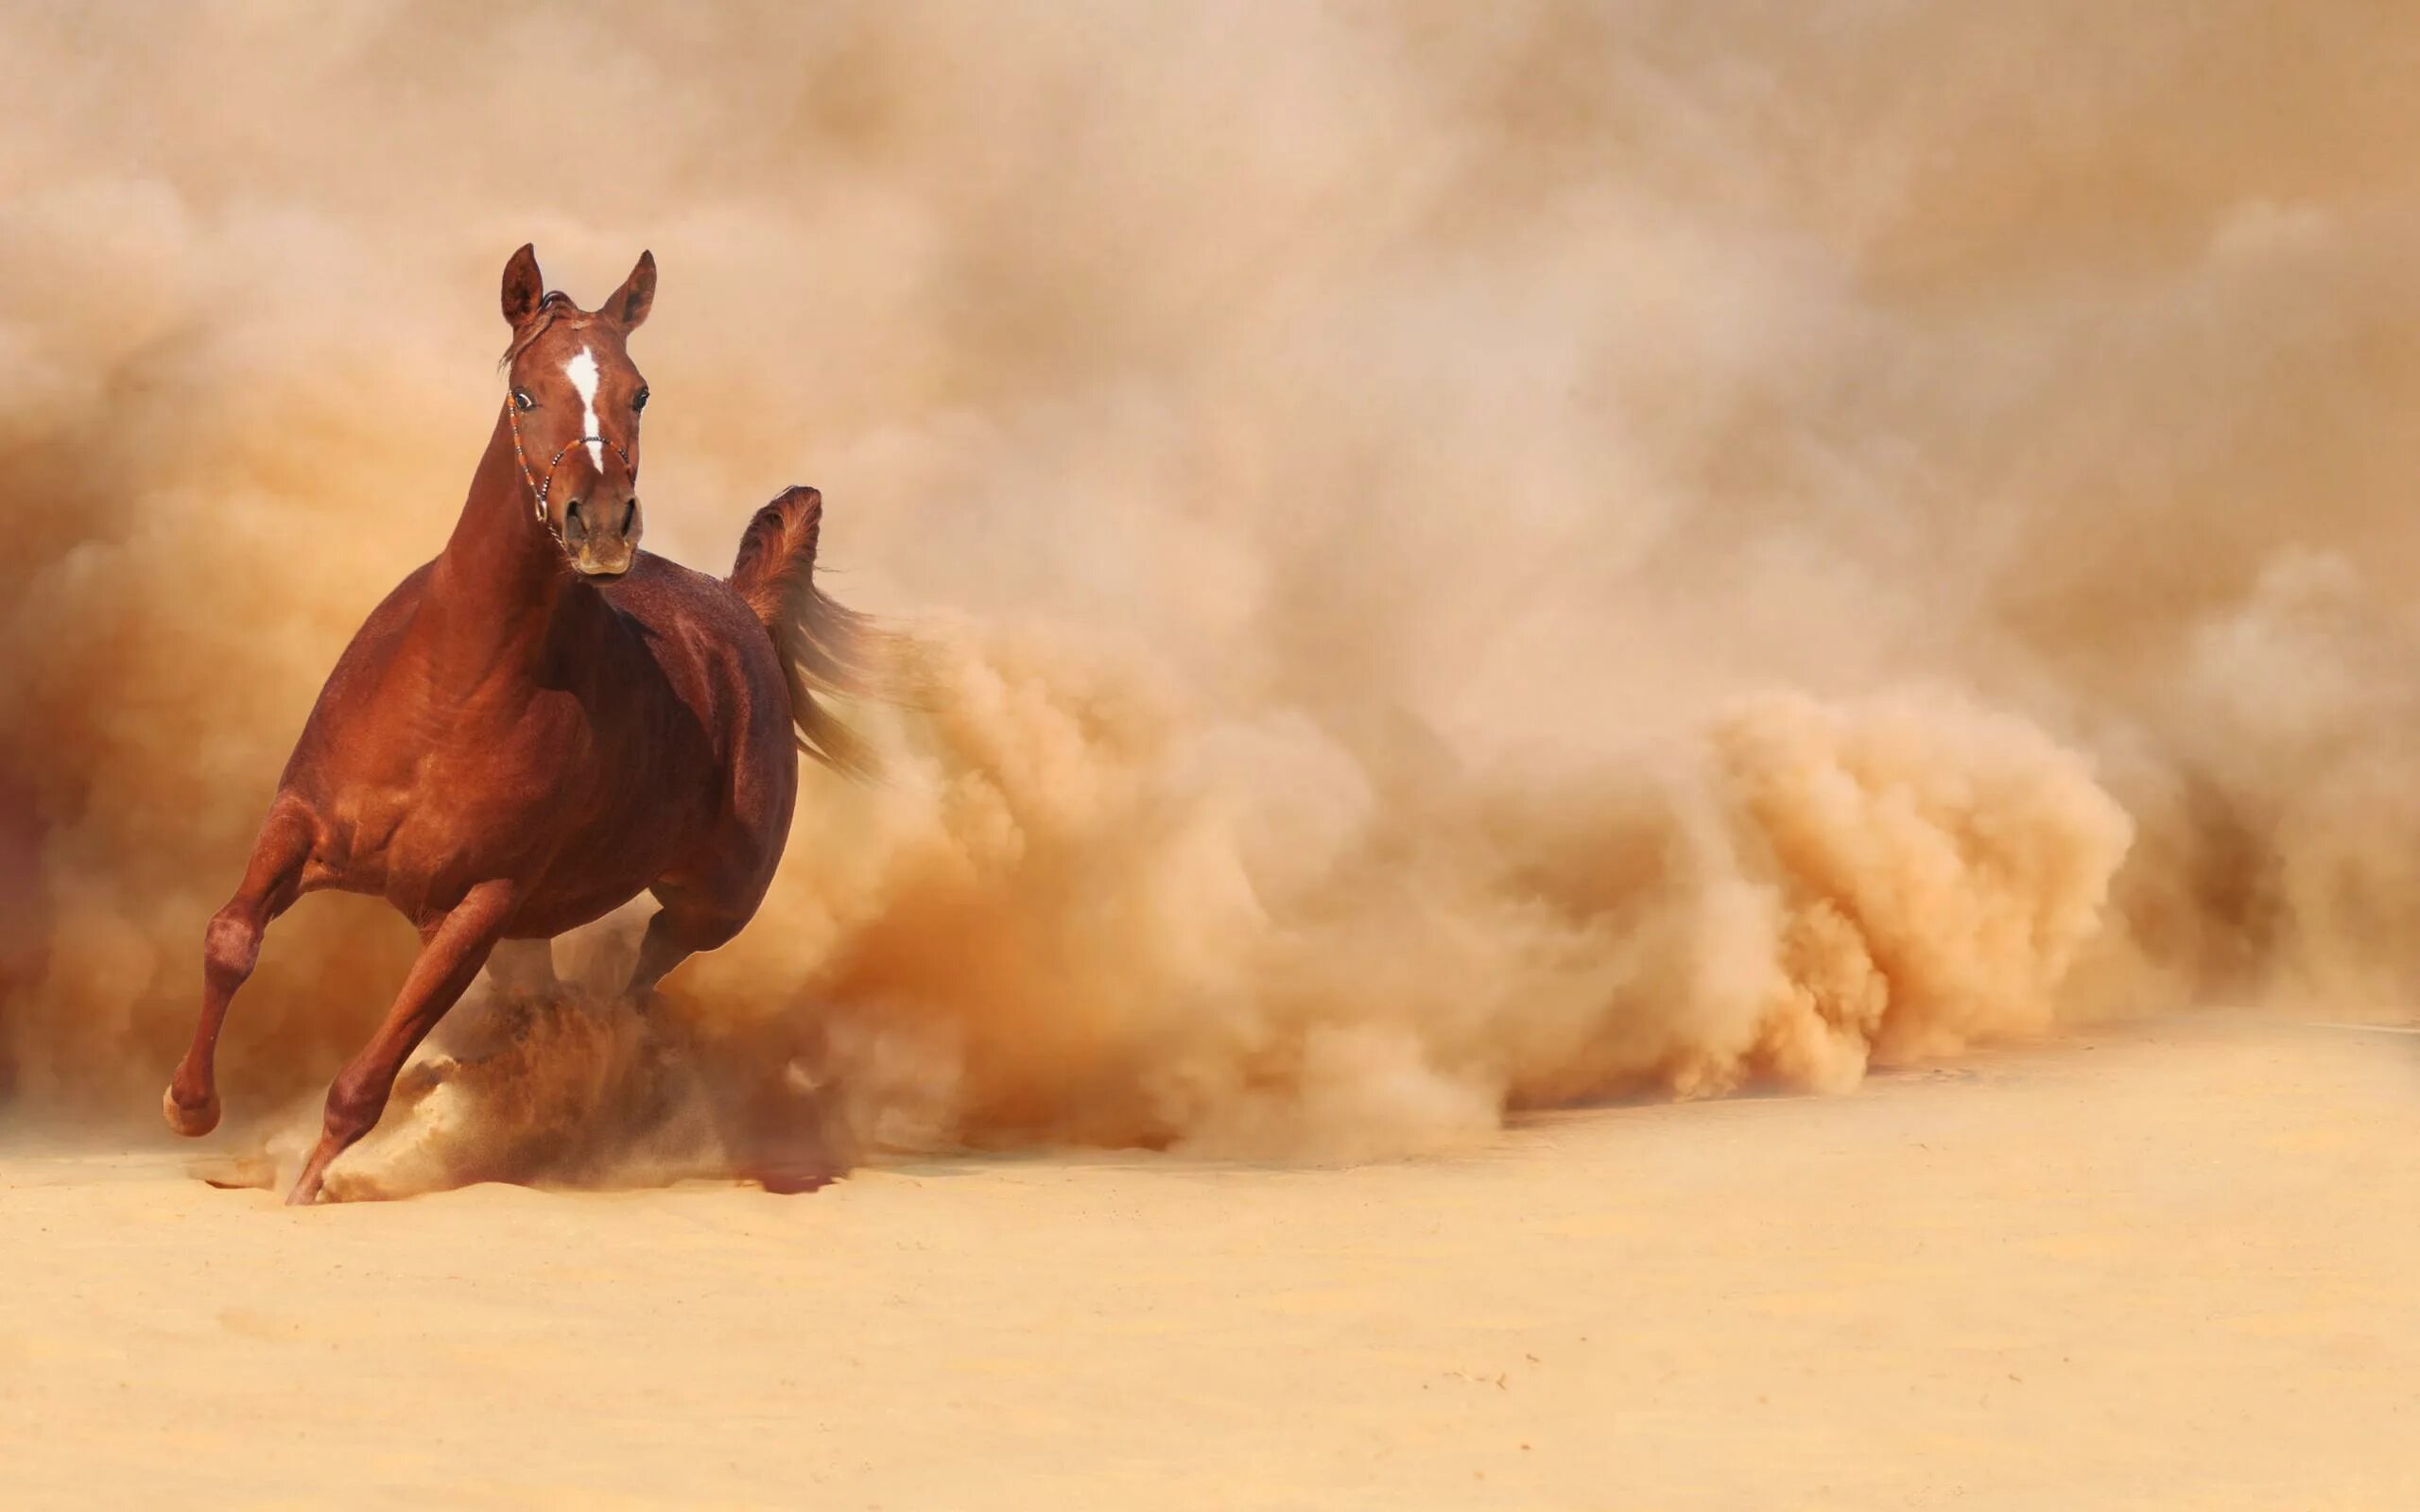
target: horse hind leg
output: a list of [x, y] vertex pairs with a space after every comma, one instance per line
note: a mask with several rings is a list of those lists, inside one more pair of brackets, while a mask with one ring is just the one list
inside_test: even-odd
[[557, 990], [562, 986], [553, 965], [550, 940], [545, 938], [499, 940], [490, 954], [486, 970], [491, 981], [508, 992], [543, 996]]
[[[853, 1161], [854, 1147], [831, 1088], [799, 1080], [797, 1071], [827, 1062], [819, 1025], [776, 1024], [724, 1048], [706, 1105], [735, 1175], [779, 1194], [815, 1192], [842, 1176]], [[642, 1003], [663, 977], [692, 954], [726, 944], [753, 917], [763, 887], [743, 893], [744, 902], [717, 902], [699, 891], [660, 885], [653, 890], [664, 906], [650, 919], [626, 995]]]
[[318, 1200], [329, 1163], [375, 1126], [385, 1109], [404, 1062], [462, 994], [487, 960], [518, 901], [511, 884], [496, 881], [474, 887], [455, 908], [424, 931], [424, 946], [386, 1019], [362, 1050], [343, 1069], [331, 1085], [326, 1103], [323, 1131], [286, 1201], [305, 1206]]
[[302, 892], [302, 875], [317, 837], [317, 825], [299, 802], [282, 801], [271, 808], [236, 893], [213, 918], [205, 934], [203, 999], [195, 1035], [163, 1098], [163, 1112], [170, 1127], [182, 1136], [198, 1137], [211, 1132], [220, 1121], [221, 1106], [215, 1080], [215, 1053], [231, 1000], [252, 972], [267, 925], [285, 912]]
[[649, 919], [641, 942], [638, 958], [623, 994], [628, 999], [644, 1002], [665, 976], [696, 953], [717, 949], [737, 935], [752, 916], [761, 889], [741, 907], [719, 902], [700, 890], [661, 884], [651, 890], [662, 905]]

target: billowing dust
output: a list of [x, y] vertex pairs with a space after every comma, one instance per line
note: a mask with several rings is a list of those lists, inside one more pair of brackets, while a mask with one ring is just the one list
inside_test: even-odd
[[[748, 1170], [769, 1143], [880, 1151], [1092, 1142], [1282, 1160], [1378, 1159], [1483, 1137], [1512, 1108], [1617, 1095], [1850, 1088], [1872, 1067], [2214, 998], [2391, 1009], [2420, 965], [2420, 628], [2402, 591], [2420, 565], [2420, 14], [2234, 0], [1640, 4], [709, 7], [206, 6], [128, 18], [62, 3], [0, 17], [0, 1070], [24, 1118], [143, 1124], [192, 1023], [202, 922], [232, 887], [291, 739], [342, 642], [390, 583], [442, 543], [493, 412], [497, 272], [527, 238], [555, 283], [592, 302], [651, 247], [663, 292], [632, 351], [649, 379], [649, 546], [720, 571], [752, 507], [791, 482], [824, 490], [829, 590], [929, 640], [930, 708], [854, 710], [891, 762], [870, 790], [812, 771], [774, 894], [737, 942], [683, 969], [645, 1020], [610, 997], [639, 909], [558, 946], [577, 987], [542, 1002], [475, 990], [335, 1189], [399, 1193], [484, 1177], [603, 1182]], [[290, 1151], [402, 975], [413, 936], [381, 903], [321, 895], [275, 926], [220, 1056], [237, 1147]]]

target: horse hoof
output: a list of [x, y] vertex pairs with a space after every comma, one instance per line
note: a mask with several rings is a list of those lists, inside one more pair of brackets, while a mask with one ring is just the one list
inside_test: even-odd
[[756, 1173], [754, 1178], [758, 1186], [768, 1194], [777, 1195], [801, 1195], [821, 1191], [838, 1180], [838, 1175], [825, 1169], [806, 1172]]
[[769, 1194], [783, 1195], [810, 1194], [833, 1185], [846, 1174], [840, 1168], [824, 1161], [809, 1160], [789, 1160], [752, 1164], [741, 1171], [742, 1178], [752, 1182]]
[[221, 1118], [221, 1102], [214, 1090], [199, 1105], [189, 1106], [180, 1100], [173, 1085], [163, 1095], [163, 1114], [169, 1127], [179, 1135], [189, 1138], [206, 1135], [215, 1129]]

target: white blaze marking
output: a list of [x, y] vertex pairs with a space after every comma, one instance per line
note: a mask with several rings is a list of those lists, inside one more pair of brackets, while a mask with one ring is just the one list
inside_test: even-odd
[[596, 415], [596, 401], [599, 369], [591, 351], [584, 346], [565, 366], [565, 375], [575, 388], [583, 405], [582, 437], [591, 438], [586, 443], [596, 469], [601, 473], [603, 466], [602, 446]]

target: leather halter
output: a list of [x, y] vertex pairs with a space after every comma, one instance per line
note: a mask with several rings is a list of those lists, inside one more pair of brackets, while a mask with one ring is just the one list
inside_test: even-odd
[[548, 491], [562, 457], [576, 447], [593, 441], [613, 448], [634, 481], [635, 470], [624, 449], [617, 443], [600, 435], [578, 437], [554, 453], [543, 481], [533, 474], [527, 461], [518, 426], [519, 403], [509, 391], [507, 402], [508, 417], [518, 464], [531, 493], [536, 520], [553, 531], [548, 510]]

